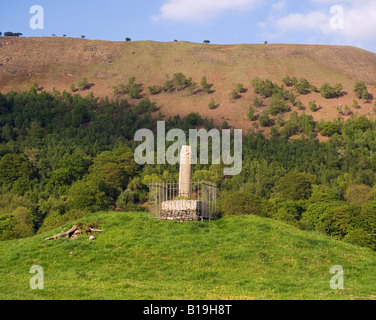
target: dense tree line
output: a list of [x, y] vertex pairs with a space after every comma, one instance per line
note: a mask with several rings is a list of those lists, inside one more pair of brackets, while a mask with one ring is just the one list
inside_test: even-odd
[[[152, 181], [169, 181], [178, 179], [178, 165], [150, 165], [140, 166], [135, 163], [133, 153], [136, 145], [133, 140], [135, 132], [142, 127], [156, 130], [156, 120], [163, 118], [161, 113], [154, 120], [150, 113], [157, 111], [156, 105], [147, 97], [140, 98], [135, 104], [129, 104], [125, 96], [138, 86], [131, 78], [124, 92], [120, 92], [115, 101], [104, 98], [99, 99], [90, 94], [85, 97], [65, 91], [37, 92], [35, 86], [26, 92], [10, 92], [4, 95], [0, 94], [0, 239], [7, 239], [24, 237], [53, 228], [92, 212], [100, 210], [113, 210], [116, 206], [131, 211], [144, 210], [148, 195], [148, 183]], [[346, 122], [341, 117], [331, 122], [314, 122], [312, 116], [291, 112], [290, 119], [282, 121], [268, 139], [260, 132], [243, 137], [243, 169], [240, 175], [229, 177], [223, 176], [223, 165], [197, 165], [194, 169], [193, 178], [216, 182], [220, 191], [218, 207], [220, 215], [255, 214], [280, 220], [300, 228], [323, 232], [335, 238], [374, 248], [376, 244], [376, 122], [364, 116], [353, 115]], [[284, 112], [285, 106], [282, 101], [291, 105], [292, 96], [286, 89], [271, 82], [255, 79], [254, 85], [263, 97], [273, 101], [273, 107]], [[186, 132], [193, 127], [214, 128], [213, 122], [202, 118], [197, 114], [191, 114], [184, 118], [177, 116], [166, 120], [166, 129], [179, 128]], [[174, 86], [184, 88], [191, 82], [178, 74], [174, 78]], [[316, 137], [317, 131], [331, 138], [327, 142], [320, 143]], [[264, 102], [258, 99], [255, 103], [260, 107]]]

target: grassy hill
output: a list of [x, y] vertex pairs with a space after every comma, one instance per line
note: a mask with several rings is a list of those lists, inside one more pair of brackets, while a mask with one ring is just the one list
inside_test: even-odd
[[[255, 95], [249, 82], [256, 77], [265, 78], [279, 82], [287, 75], [307, 78], [311, 83], [319, 88], [324, 82], [341, 83], [347, 94], [339, 99], [325, 100], [318, 92], [299, 97], [305, 106], [314, 99], [323, 108], [316, 112], [312, 112], [307, 108], [306, 113], [314, 116], [315, 120], [332, 120], [339, 115], [336, 110], [337, 105], [351, 105], [356, 97], [353, 91], [356, 81], [365, 81], [369, 87], [370, 93], [376, 96], [376, 55], [359, 48], [340, 46], [278, 44], [258, 45], [253, 44], [231, 45], [208, 45], [184, 42], [161, 43], [149, 41], [137, 42], [115, 42], [66, 38], [5, 38], [0, 39], [0, 92], [6, 92], [10, 90], [27, 89], [35, 82], [46, 90], [51, 90], [55, 87], [58, 91], [69, 90], [70, 84], [77, 84], [83, 77], [87, 77], [93, 86], [81, 94], [93, 92], [95, 96], [113, 98], [113, 86], [127, 82], [130, 77], [135, 76], [138, 83], [143, 84], [143, 94], [148, 94], [148, 87], [152, 85], [163, 85], [167, 74], [171, 77], [174, 73], [182, 72], [199, 84], [202, 76], [206, 76], [209, 83], [213, 84], [213, 93], [209, 95], [202, 93], [192, 95], [182, 92], [172, 94], [164, 93], [151, 97], [158, 105], [166, 116], [180, 115], [184, 116], [192, 112], [198, 112], [204, 117], [213, 118], [216, 124], [221, 125], [225, 119], [230, 125], [245, 130], [252, 128], [252, 124], [247, 118], [247, 113]], [[237, 83], [242, 83], [248, 91], [243, 94], [241, 98], [234, 101], [228, 96]], [[361, 101], [361, 108], [355, 111], [361, 114], [373, 114], [373, 104], [366, 104]], [[212, 97], [219, 107], [213, 110], [207, 108]]]
[[[324, 236], [299, 230], [279, 222], [254, 216], [242, 216], [226, 218], [215, 221], [182, 223], [152, 219], [146, 214], [102, 212], [90, 215], [80, 221], [86, 222], [99, 221], [104, 232], [97, 235], [97, 240], [92, 242], [85, 235], [75, 240], [62, 239], [46, 242], [42, 239], [59, 232], [61, 228], [26, 239], [0, 242], [0, 299], [211, 299], [375, 299], [374, 272], [376, 253], [367, 249], [332, 240]], [[333, 265], [342, 265], [345, 275], [345, 290], [333, 291], [328, 284], [333, 275], [328, 272]], [[44, 290], [30, 290], [29, 281], [32, 276], [29, 271], [34, 264], [44, 267]]]

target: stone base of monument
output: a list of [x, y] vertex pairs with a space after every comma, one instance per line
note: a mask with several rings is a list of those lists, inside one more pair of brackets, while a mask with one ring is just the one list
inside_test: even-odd
[[161, 219], [167, 220], [186, 221], [198, 221], [202, 220], [206, 217], [207, 209], [207, 205], [204, 201], [190, 200], [174, 200], [162, 202], [162, 206], [161, 211], [159, 217]]

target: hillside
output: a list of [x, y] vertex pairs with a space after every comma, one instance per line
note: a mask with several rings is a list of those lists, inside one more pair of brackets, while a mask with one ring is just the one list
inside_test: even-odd
[[[87, 216], [80, 220], [84, 222], [100, 221], [104, 232], [97, 235], [97, 240], [91, 243], [85, 235], [75, 240], [62, 239], [46, 242], [42, 240], [62, 230], [60, 228], [26, 239], [0, 242], [0, 299], [156, 299], [347, 299], [376, 299], [376, 293], [373, 279], [376, 253], [367, 249], [332, 240], [326, 236], [305, 232], [279, 222], [254, 216], [239, 216], [202, 223], [181, 223], [152, 219], [146, 214], [101, 212]], [[329, 271], [333, 265], [340, 265], [344, 268], [345, 280], [345, 290], [332, 290], [328, 284], [332, 276]], [[32, 276], [29, 272], [32, 265], [41, 265], [44, 270], [44, 290], [30, 290], [29, 281]]]
[[[332, 120], [339, 115], [335, 108], [339, 105], [351, 105], [356, 97], [353, 91], [356, 81], [366, 81], [371, 94], [376, 95], [376, 55], [354, 47], [311, 45], [285, 45], [279, 44], [257, 45], [248, 44], [238, 45], [208, 45], [183, 42], [161, 43], [148, 41], [144, 42], [113, 42], [67, 38], [4, 38], [0, 39], [0, 92], [4, 93], [11, 90], [28, 89], [35, 82], [46, 91], [55, 87], [58, 91], [69, 90], [70, 84], [79, 82], [85, 76], [94, 85], [82, 94], [93, 92], [95, 96], [113, 98], [113, 86], [127, 82], [130, 77], [135, 76], [138, 83], [143, 84], [143, 94], [148, 94], [148, 87], [152, 85], [162, 85], [168, 74], [171, 78], [174, 73], [181, 72], [199, 84], [202, 76], [206, 76], [209, 83], [213, 83], [213, 93], [209, 95], [202, 93], [189, 95], [185, 92], [171, 94], [164, 93], [150, 97], [157, 104], [164, 115], [169, 116], [178, 114], [184, 116], [192, 112], [199, 112], [202, 116], [214, 119], [216, 124], [221, 125], [225, 119], [232, 126], [246, 130], [252, 127], [252, 122], [247, 119], [247, 111], [256, 95], [249, 82], [256, 77], [267, 79], [281, 83], [282, 78], [287, 75], [307, 78], [313, 85], [320, 87], [324, 82], [341, 83], [346, 94], [342, 98], [325, 100], [318, 92], [299, 97], [305, 106], [313, 99], [322, 107], [319, 111], [313, 112], [307, 108], [305, 112], [313, 115], [315, 120]], [[240, 99], [233, 100], [228, 96], [237, 83], [242, 83], [247, 90]], [[373, 103], [365, 103], [359, 100], [361, 107], [355, 111], [361, 114], [373, 114]], [[212, 111], [207, 107], [212, 97], [219, 106]]]

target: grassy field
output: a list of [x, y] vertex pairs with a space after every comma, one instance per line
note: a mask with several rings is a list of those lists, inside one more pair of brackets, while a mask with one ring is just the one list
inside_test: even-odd
[[[97, 240], [89, 241], [87, 235], [75, 240], [62, 239], [46, 242], [42, 239], [60, 232], [61, 228], [26, 239], [0, 243], [0, 299], [128, 299], [132, 300], [171, 299], [232, 299], [376, 299], [376, 293], [376, 252], [334, 240], [318, 234], [305, 232], [279, 222], [254, 216], [243, 216], [227, 218], [215, 221], [182, 223], [152, 219], [148, 214], [102, 212], [86, 216], [81, 222], [100, 221], [104, 232], [97, 235]], [[29, 284], [31, 276], [30, 269], [35, 264], [44, 268], [44, 290], [31, 290]], [[344, 269], [344, 290], [331, 290], [329, 283], [333, 275], [329, 271], [333, 265], [341, 265]]]

